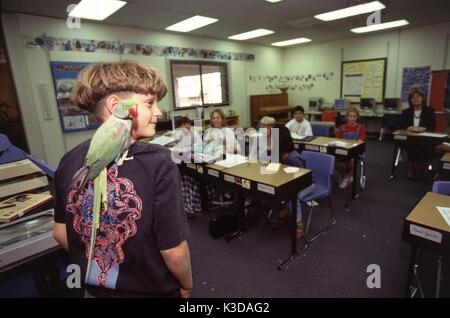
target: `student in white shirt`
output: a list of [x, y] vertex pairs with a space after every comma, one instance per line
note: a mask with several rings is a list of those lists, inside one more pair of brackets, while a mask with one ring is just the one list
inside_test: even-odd
[[294, 118], [289, 121], [286, 125], [290, 132], [298, 134], [300, 136], [313, 136], [311, 125], [304, 117], [304, 108], [301, 106], [296, 106], [293, 112], [293, 116]]
[[191, 120], [187, 117], [182, 117], [178, 122], [178, 128], [175, 132], [175, 138], [178, 142], [177, 141], [176, 147], [181, 148], [179, 149], [191, 148], [198, 145], [202, 145], [202, 140], [199, 133], [195, 129], [191, 127]]
[[204, 146], [211, 146], [215, 148], [222, 146], [224, 147], [224, 152], [232, 154], [240, 152], [240, 146], [236, 139], [234, 131], [230, 128], [226, 127], [226, 117], [222, 110], [216, 108], [211, 114], [210, 120], [211, 124], [211, 128], [207, 129], [204, 135]]

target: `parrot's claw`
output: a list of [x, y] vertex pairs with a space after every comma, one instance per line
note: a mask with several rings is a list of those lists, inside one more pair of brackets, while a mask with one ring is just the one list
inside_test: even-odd
[[128, 148], [123, 154], [123, 155], [119, 157], [117, 161], [117, 165], [120, 166], [125, 162], [123, 161], [133, 160], [134, 158], [133, 156], [129, 157], [127, 157], [128, 153]]

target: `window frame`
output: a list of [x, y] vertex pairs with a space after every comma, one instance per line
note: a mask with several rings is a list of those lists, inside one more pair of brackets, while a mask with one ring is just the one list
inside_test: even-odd
[[[195, 109], [199, 107], [208, 108], [206, 107], [225, 106], [230, 106], [230, 98], [228, 70], [229, 63], [223, 62], [208, 61], [198, 60], [170, 60], [170, 72], [171, 81], [173, 104], [173, 108], [175, 111], [191, 109]], [[199, 66], [200, 84], [200, 94], [202, 102], [202, 105], [183, 107], [177, 106], [176, 102], [175, 81], [173, 74], [174, 64], [191, 64]], [[227, 100], [226, 102], [218, 103], [213, 103], [205, 104], [203, 98], [204, 96], [203, 91], [202, 70], [202, 66], [214, 66], [225, 67], [225, 77], [222, 71], [221, 74], [221, 79], [225, 78], [222, 83], [222, 96], [225, 96]]]

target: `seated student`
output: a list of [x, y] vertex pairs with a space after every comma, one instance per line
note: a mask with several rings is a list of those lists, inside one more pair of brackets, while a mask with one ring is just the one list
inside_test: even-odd
[[[419, 89], [413, 87], [408, 96], [409, 108], [402, 111], [402, 128], [411, 131], [435, 131], [435, 113], [433, 108], [426, 106], [426, 95]], [[409, 146], [406, 148], [408, 155], [408, 178], [413, 179], [414, 177], [421, 178], [423, 174], [424, 167], [426, 162], [431, 160], [433, 151], [431, 148], [423, 147], [418, 148], [413, 146]]]
[[[352, 108], [346, 112], [346, 123], [338, 128], [338, 131], [336, 136], [337, 138], [353, 140], [366, 140], [366, 130], [364, 126], [359, 123], [359, 112], [357, 108]], [[343, 189], [353, 182], [352, 171], [354, 164], [354, 159], [343, 161], [339, 159], [336, 163], [336, 170], [340, 173], [341, 177], [339, 184], [339, 188]]]
[[226, 127], [226, 117], [221, 109], [216, 109], [210, 114], [210, 119], [211, 127], [206, 130], [203, 138], [204, 144], [204, 148], [214, 148], [215, 151], [218, 147], [222, 147], [223, 153], [228, 153], [232, 154], [240, 152], [240, 144], [237, 142], [235, 134], [231, 128]]
[[199, 133], [193, 128], [192, 128], [190, 119], [185, 116], [179, 119], [177, 124], [178, 128], [175, 132], [175, 139], [177, 140], [176, 147], [181, 149], [194, 147], [202, 144], [202, 140]]
[[[305, 167], [305, 163], [299, 158], [300, 156], [294, 148], [293, 140], [287, 128], [283, 125], [275, 125], [275, 119], [271, 117], [266, 116], [260, 119], [260, 130], [262, 133], [262, 137], [267, 137], [266, 149], [259, 149], [259, 159], [268, 159], [267, 155], [271, 154], [273, 147], [273, 143], [277, 142], [278, 144], [279, 157], [280, 163], [296, 166]], [[271, 209], [277, 214], [272, 220], [272, 226], [279, 227], [288, 220], [291, 207], [291, 202], [287, 202], [283, 207], [280, 203], [276, 203]], [[301, 238], [304, 234], [304, 229], [302, 217], [301, 202], [302, 199], [314, 190], [314, 184], [297, 193], [297, 239]], [[277, 140], [272, 140], [272, 128], [279, 129], [278, 133], [279, 139]]]
[[74, 86], [74, 101], [81, 108], [93, 113], [102, 124], [114, 115], [117, 106], [122, 99], [133, 99], [137, 103], [129, 139], [128, 158], [122, 165], [112, 162], [107, 168], [109, 204], [102, 210], [91, 262], [91, 269], [86, 278], [93, 215], [93, 181], [89, 179], [83, 188], [79, 182], [73, 184], [73, 177], [84, 164], [92, 140], [87, 140], [66, 153], [60, 162], [54, 178], [55, 184], [55, 222], [52, 234], [62, 247], [69, 252], [71, 263], [76, 264], [81, 268], [82, 278], [86, 288], [86, 297], [189, 297], [192, 287], [192, 278], [188, 243], [188, 224], [184, 213], [178, 169], [172, 160], [169, 151], [161, 146], [138, 142], [137, 139], [154, 136], [157, 119], [161, 114], [157, 102], [165, 96], [167, 89], [158, 72], [147, 65], [132, 61], [123, 60], [115, 63], [93, 63], [82, 70]]
[[286, 125], [287, 129], [288, 128], [291, 133], [295, 133], [301, 136], [313, 136], [312, 128], [310, 123], [304, 117], [304, 108], [301, 106], [296, 106], [292, 114], [294, 118], [289, 121]]

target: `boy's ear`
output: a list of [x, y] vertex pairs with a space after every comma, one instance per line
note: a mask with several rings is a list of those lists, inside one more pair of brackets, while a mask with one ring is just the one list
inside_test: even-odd
[[120, 101], [120, 97], [116, 95], [112, 94], [107, 97], [105, 101], [105, 108], [108, 114], [109, 115], [113, 114], [115, 110], [115, 109]]

